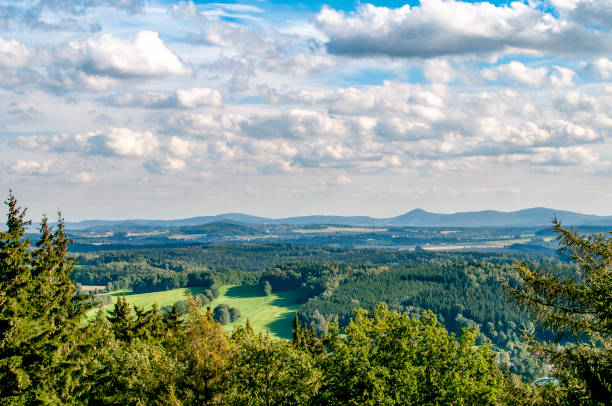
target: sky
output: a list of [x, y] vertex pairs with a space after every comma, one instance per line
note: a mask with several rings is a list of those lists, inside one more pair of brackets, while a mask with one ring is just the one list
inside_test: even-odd
[[61, 210], [66, 219], [180, 218], [234, 212], [273, 217], [315, 214], [393, 216], [418, 208], [445, 213], [491, 209], [509, 211], [538, 206], [611, 216], [612, 212], [612, 0], [455, 1], [451, 0], [312, 1], [257, 0], [228, 2], [133, 0], [0, 0], [0, 193], [6, 197], [10, 188], [34, 219]]

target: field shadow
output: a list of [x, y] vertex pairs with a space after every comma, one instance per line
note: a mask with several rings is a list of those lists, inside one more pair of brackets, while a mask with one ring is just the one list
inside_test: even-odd
[[275, 335], [280, 338], [287, 339], [292, 339], [292, 321], [294, 316], [294, 312], [289, 312], [284, 315], [265, 325], [265, 328], [270, 331], [271, 334]]
[[[120, 290], [112, 292], [107, 293], [107, 295], [116, 297], [121, 296], [126, 296], [126, 297], [134, 295], [149, 294], [169, 291], [169, 290], [163, 291], [156, 290], [156, 291], [145, 292], [141, 292], [135, 293], [128, 289], [124, 290]], [[189, 292], [193, 296], [197, 295], [203, 291], [203, 287], [188, 287], [184, 288], [176, 288], [179, 289], [186, 289], [188, 294]], [[175, 289], [170, 289], [171, 291]]]
[[226, 291], [224, 295], [229, 298], [234, 298], [238, 299], [243, 298], [249, 298], [258, 297], [262, 296], [255, 285], [241, 285], [237, 286], [232, 286]]
[[293, 290], [285, 291], [275, 292], [278, 297], [273, 300], [271, 304], [275, 306], [282, 307], [290, 307], [299, 305], [296, 303], [297, 295], [297, 291]]

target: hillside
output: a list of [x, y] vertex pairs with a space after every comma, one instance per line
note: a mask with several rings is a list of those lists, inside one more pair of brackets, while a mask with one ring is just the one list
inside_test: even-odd
[[546, 226], [550, 225], [551, 219], [556, 216], [566, 225], [612, 226], [612, 216], [599, 216], [541, 207], [509, 212], [491, 210], [446, 214], [429, 212], [421, 209], [416, 209], [398, 216], [387, 218], [374, 218], [366, 216], [342, 216], [320, 215], [282, 218], [266, 218], [237, 213], [222, 214], [214, 216], [204, 216], [172, 220], [86, 220], [78, 222], [66, 222], [67, 229], [78, 230], [92, 229], [100, 227], [113, 227], [117, 228], [136, 227], [163, 227], [167, 228], [195, 226], [212, 223], [269, 224], [305, 225], [310, 224], [327, 224], [357, 226], [394, 226], [401, 227], [410, 226], [433, 227], [505, 227]]

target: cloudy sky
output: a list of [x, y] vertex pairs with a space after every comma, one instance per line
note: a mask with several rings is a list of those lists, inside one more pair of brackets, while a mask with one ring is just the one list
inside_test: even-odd
[[6, 196], [10, 187], [35, 218], [61, 208], [68, 220], [91, 218], [178, 218], [235, 211], [274, 217], [311, 214], [394, 216], [418, 207], [440, 212], [488, 209], [511, 210], [541, 206], [612, 215], [612, 0], [552, 0], [471, 2], [454, 0], [296, 2], [269, 0], [224, 3], [148, 0], [0, 0], [0, 191]]

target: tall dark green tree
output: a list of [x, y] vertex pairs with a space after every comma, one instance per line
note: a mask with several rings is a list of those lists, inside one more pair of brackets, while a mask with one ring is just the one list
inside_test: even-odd
[[134, 335], [134, 331], [136, 322], [135, 318], [132, 314], [132, 309], [125, 296], [119, 296], [115, 305], [107, 317], [112, 331], [117, 339], [123, 341], [130, 341]]
[[526, 332], [526, 340], [532, 352], [554, 366], [553, 371], [566, 393], [568, 404], [609, 405], [612, 398], [612, 238], [601, 234], [583, 235], [564, 227], [555, 219], [552, 226], [557, 233], [561, 250], [569, 254], [577, 266], [576, 274], [565, 277], [533, 269], [522, 262], [516, 266], [520, 279], [520, 285], [512, 287], [505, 283], [512, 298], [526, 307], [536, 320], [557, 333], [556, 339], [550, 343], [538, 340], [532, 332]]
[[55, 231], [49, 226], [47, 218], [43, 217], [40, 229], [40, 240], [34, 249], [30, 249], [30, 241], [24, 238], [26, 226], [31, 223], [25, 220], [26, 210], [19, 207], [16, 199], [11, 192], [6, 203], [8, 207], [7, 231], [0, 233], [0, 403], [13, 405], [38, 403], [59, 404], [73, 404], [84, 389], [78, 384], [86, 367], [87, 358], [82, 356], [87, 340], [80, 339], [85, 328], [82, 323], [85, 312], [93, 305], [90, 297], [77, 294], [75, 287], [69, 277], [75, 261], [67, 255], [68, 238], [63, 230], [63, 220], [60, 214]]

